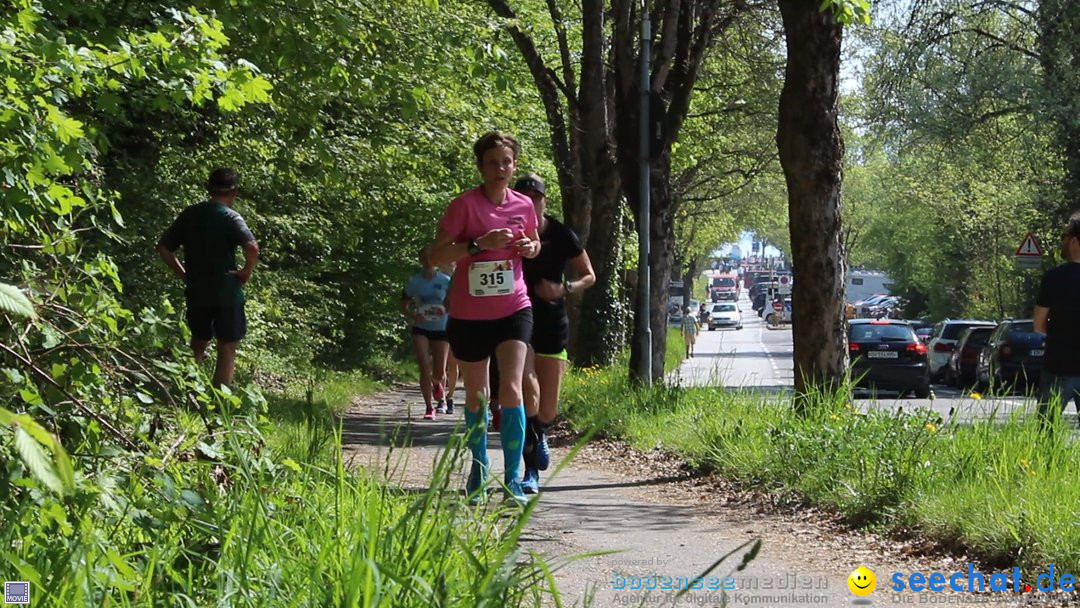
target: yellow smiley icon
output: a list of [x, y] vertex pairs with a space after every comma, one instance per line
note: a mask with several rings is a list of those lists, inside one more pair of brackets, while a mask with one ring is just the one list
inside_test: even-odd
[[858, 596], [865, 596], [873, 592], [876, 586], [876, 578], [874, 573], [866, 567], [859, 567], [850, 574], [848, 578], [848, 586], [852, 593]]

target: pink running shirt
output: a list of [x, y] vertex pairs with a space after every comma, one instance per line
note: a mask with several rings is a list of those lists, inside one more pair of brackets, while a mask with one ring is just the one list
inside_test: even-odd
[[[458, 261], [450, 291], [450, 316], [464, 320], [491, 320], [504, 318], [531, 306], [523, 274], [522, 257], [514, 251], [512, 241], [505, 248], [485, 251]], [[502, 204], [497, 206], [484, 195], [481, 186], [464, 193], [450, 203], [438, 225], [458, 243], [473, 241], [494, 229], [509, 228], [514, 231], [514, 240], [521, 238], [527, 233], [536, 231], [538, 224], [533, 203], [529, 198], [509, 188]], [[507, 260], [513, 267], [514, 288], [512, 294], [477, 297], [470, 292], [469, 279], [470, 266], [474, 262], [499, 261]]]

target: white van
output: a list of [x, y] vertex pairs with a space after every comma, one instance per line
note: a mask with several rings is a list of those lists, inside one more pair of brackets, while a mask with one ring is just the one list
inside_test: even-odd
[[891, 294], [895, 285], [888, 275], [881, 272], [857, 270], [849, 270], [846, 282], [846, 301], [851, 304], [877, 294]]

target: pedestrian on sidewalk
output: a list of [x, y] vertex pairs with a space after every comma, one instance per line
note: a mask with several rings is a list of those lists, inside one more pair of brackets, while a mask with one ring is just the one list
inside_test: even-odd
[[[1044, 273], [1037, 297], [1034, 313], [1034, 331], [1046, 335], [1044, 365], [1040, 380], [1039, 415], [1041, 428], [1048, 428], [1052, 418], [1059, 417], [1063, 409], [1071, 400], [1080, 414], [1080, 210], [1071, 216], [1064, 231], [1062, 241], [1062, 255], [1066, 262]], [[1052, 406], [1056, 401], [1060, 410]]]
[[692, 309], [686, 305], [682, 316], [681, 327], [684, 340], [686, 347], [686, 358], [693, 357], [693, 352], [699, 328], [697, 319], [692, 313]]
[[521, 488], [521, 467], [525, 428], [522, 375], [533, 326], [532, 310], [524, 279], [522, 259], [536, 257], [540, 251], [536, 215], [531, 200], [509, 188], [521, 147], [513, 137], [493, 131], [482, 136], [472, 148], [483, 184], [460, 195], [450, 203], [439, 223], [438, 233], [431, 247], [433, 262], [440, 265], [457, 262], [450, 298], [450, 317], [446, 328], [452, 350], [459, 363], [465, 384], [467, 441], [474, 458], [466, 488], [472, 500], [481, 499], [488, 469], [486, 423], [487, 413], [481, 406], [488, 383], [488, 363], [493, 351], [501, 374], [497, 397], [502, 413], [500, 435], [505, 465], [505, 485], [511, 497], [522, 504], [527, 498]]
[[[420, 369], [420, 384], [425, 406], [424, 419], [433, 420], [436, 413], [446, 413], [444, 390], [447, 381], [446, 370], [449, 347], [446, 334], [447, 314], [445, 302], [451, 277], [439, 271], [431, 262], [428, 250], [424, 248], [419, 255], [421, 270], [409, 279], [402, 293], [401, 313], [412, 320], [411, 337], [414, 353]], [[433, 408], [433, 400], [438, 402]]]
[[[524, 492], [534, 494], [539, 491], [539, 472], [548, 468], [551, 459], [545, 432], [556, 419], [562, 379], [568, 365], [567, 346], [570, 331], [565, 299], [594, 285], [596, 278], [589, 257], [575, 232], [547, 213], [546, 185], [536, 174], [528, 174], [517, 180], [513, 189], [527, 196], [533, 203], [539, 225], [540, 255], [524, 261], [525, 278], [533, 310], [534, 329], [526, 360], [524, 390], [527, 421], [523, 456], [525, 467], [522, 484]], [[567, 264], [572, 267], [576, 279], [570, 280], [565, 274]]]
[[[161, 237], [156, 248], [159, 255], [174, 273], [185, 282], [186, 320], [192, 335], [190, 344], [196, 361], [202, 363], [211, 340], [217, 340], [217, 356], [212, 384], [218, 387], [232, 385], [237, 345], [246, 335], [245, 297], [243, 287], [250, 279], [259, 255], [259, 248], [255, 238], [240, 214], [232, 208], [238, 193], [238, 174], [231, 168], [219, 168], [212, 171], [207, 182], [208, 200], [190, 206], [183, 210]], [[235, 256], [236, 248], [242, 248], [245, 259], [243, 267], [237, 270]], [[183, 247], [184, 263], [180, 262], [175, 252]]]

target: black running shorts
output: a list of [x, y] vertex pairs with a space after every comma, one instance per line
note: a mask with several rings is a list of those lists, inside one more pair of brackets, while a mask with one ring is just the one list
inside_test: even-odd
[[443, 331], [430, 330], [422, 328], [416, 326], [412, 326], [411, 331], [411, 335], [418, 335], [426, 337], [430, 341], [448, 341], [447, 332]]
[[524, 308], [507, 317], [491, 320], [467, 320], [457, 319], [451, 316], [448, 322], [447, 331], [451, 349], [455, 357], [464, 362], [478, 362], [494, 355], [496, 346], [505, 341], [514, 340], [529, 344], [532, 336], [533, 328], [532, 308]]
[[238, 342], [246, 336], [246, 319], [243, 301], [234, 303], [213, 305], [187, 305], [186, 320], [194, 339], [202, 341], [208, 341], [215, 338], [220, 342]]
[[535, 353], [540, 355], [555, 356], [560, 355], [566, 350], [569, 336], [569, 323], [566, 314], [561, 312], [537, 312], [542, 309], [536, 308], [534, 312], [534, 325], [531, 344]]

